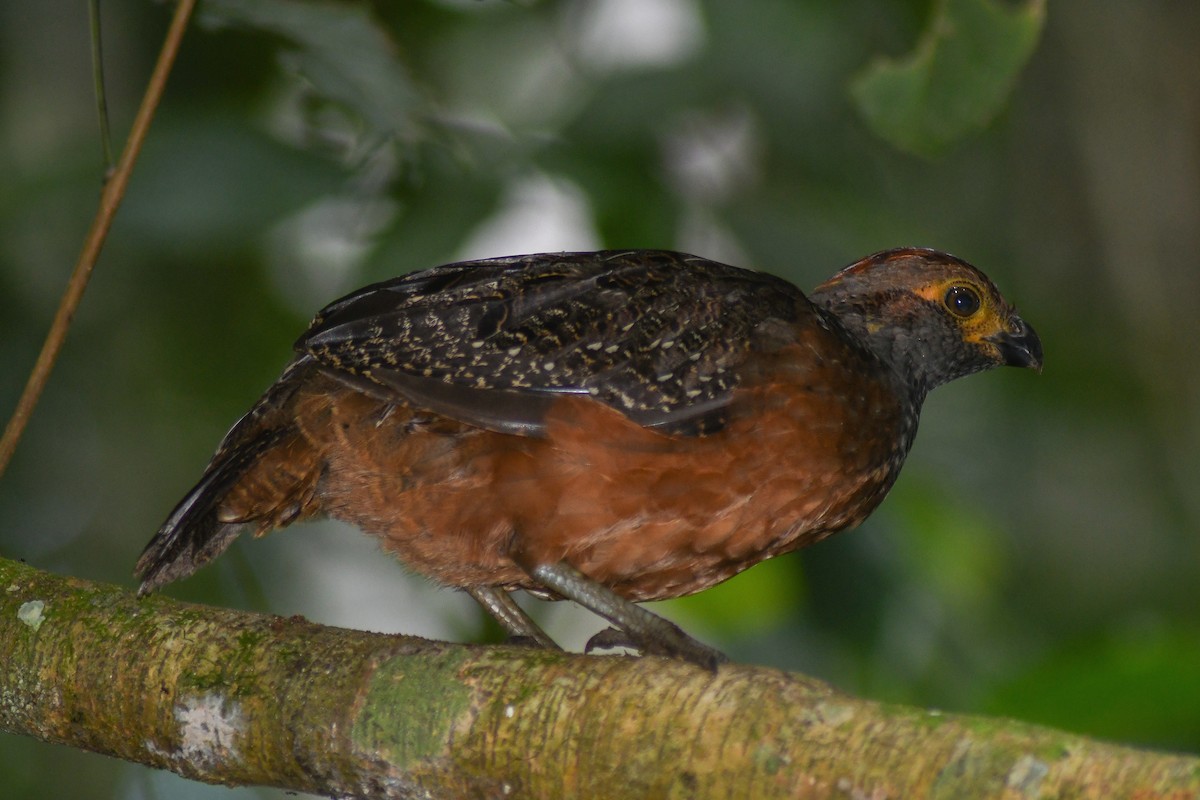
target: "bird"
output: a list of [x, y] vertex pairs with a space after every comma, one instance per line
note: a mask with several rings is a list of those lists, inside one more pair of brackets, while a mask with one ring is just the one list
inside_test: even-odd
[[375, 536], [407, 569], [472, 596], [515, 641], [551, 648], [558, 646], [513, 598], [514, 591], [579, 603], [612, 625], [589, 640], [586, 650], [620, 646], [716, 669], [726, 656], [638, 603], [685, 596], [709, 588], [760, 562], [857, 526], [878, 506], [895, 482], [916, 435], [921, 406], [932, 388], [1002, 364], [1042, 371], [1041, 339], [981, 271], [952, 254], [909, 246], [875, 253], [838, 271], [808, 294], [770, 274], [663, 249], [530, 254], [446, 264], [367, 286], [323, 308], [298, 340], [281, 376], [227, 433], [198, 482], [177, 504], [135, 563], [140, 596], [189, 575], [219, 555], [246, 529], [259, 536], [302, 520], [332, 516]]

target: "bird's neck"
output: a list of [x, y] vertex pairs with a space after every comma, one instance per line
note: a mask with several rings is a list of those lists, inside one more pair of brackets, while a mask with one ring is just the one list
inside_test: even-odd
[[918, 411], [929, 391], [946, 381], [938, 372], [937, 345], [919, 332], [919, 326], [906, 324], [903, 317], [892, 317], [885, 324], [880, 314], [878, 305], [856, 302], [854, 298], [841, 298], [814, 294], [810, 298], [823, 313], [830, 325], [839, 326], [849, 338], [886, 366], [898, 382], [899, 386]]

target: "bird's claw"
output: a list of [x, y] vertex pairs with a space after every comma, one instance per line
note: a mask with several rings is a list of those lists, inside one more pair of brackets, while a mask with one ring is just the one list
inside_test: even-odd
[[672, 625], [673, 631], [662, 631], [662, 636], [648, 636], [640, 640], [629, 632], [612, 627], [602, 630], [590, 638], [584, 648], [585, 653], [590, 653], [596, 649], [609, 649], [621, 647], [638, 650], [641, 654], [661, 656], [685, 660], [711, 672], [716, 672], [720, 664], [729, 661], [723, 653], [700, 642], [687, 635], [680, 629]]
[[583, 651], [590, 654], [595, 649], [612, 649], [622, 647], [632, 649], [641, 649], [627, 633], [616, 628], [609, 627], [592, 636], [587, 642]]

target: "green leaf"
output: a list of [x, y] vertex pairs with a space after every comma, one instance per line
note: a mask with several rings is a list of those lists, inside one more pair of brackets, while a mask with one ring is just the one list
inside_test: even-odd
[[215, 25], [225, 24], [274, 35], [286, 43], [289, 66], [309, 81], [318, 96], [340, 104], [368, 125], [368, 133], [407, 140], [415, 138], [418, 128], [416, 118], [419, 96], [389, 34], [367, 5], [360, 3], [334, 3], [317, 0], [207, 0], [205, 22]]
[[996, 0], [938, 0], [934, 13], [915, 51], [901, 60], [877, 59], [854, 78], [850, 90], [858, 109], [875, 133], [900, 149], [932, 157], [964, 137], [985, 127], [999, 112], [1040, 37], [1045, 15], [1045, 0], [1028, 0], [1015, 6]]

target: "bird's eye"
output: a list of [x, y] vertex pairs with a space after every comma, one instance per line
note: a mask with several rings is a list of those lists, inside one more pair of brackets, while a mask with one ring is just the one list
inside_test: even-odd
[[979, 310], [981, 303], [980, 297], [976, 290], [968, 286], [956, 285], [951, 287], [947, 290], [944, 300], [945, 306], [957, 316], [965, 318], [970, 316]]

